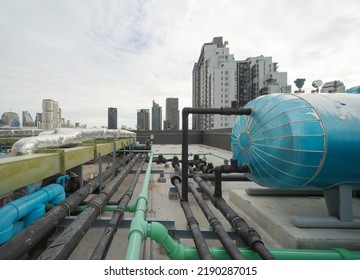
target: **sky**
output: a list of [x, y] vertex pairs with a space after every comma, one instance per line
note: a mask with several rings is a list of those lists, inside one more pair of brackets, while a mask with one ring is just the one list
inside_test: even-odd
[[0, 113], [11, 111], [18, 113], [21, 118], [21, 111], [28, 111], [35, 120], [35, 113], [42, 111], [42, 99], [58, 100], [64, 119], [94, 127], [107, 126], [107, 108], [112, 107], [118, 108], [118, 128], [122, 125], [136, 127], [136, 109], [151, 109], [153, 100], [162, 106], [165, 119], [165, 100], [169, 97], [178, 97], [180, 109], [192, 106], [192, 70], [199, 57], [202, 45], [221, 35], [237, 61], [260, 55], [271, 56], [274, 62], [278, 62], [278, 71], [288, 73], [288, 82], [295, 91], [294, 79], [306, 78], [304, 89], [310, 92], [312, 81], [320, 79], [324, 82], [339, 80], [348, 88], [360, 85], [360, 50], [360, 0], [250, 0], [108, 0], [0, 0]]

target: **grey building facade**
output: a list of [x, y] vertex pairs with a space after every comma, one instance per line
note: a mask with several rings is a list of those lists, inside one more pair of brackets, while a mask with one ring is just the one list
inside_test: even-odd
[[179, 102], [178, 98], [167, 98], [166, 101], [166, 117], [164, 123], [164, 130], [179, 130]]
[[108, 128], [111, 129], [117, 129], [117, 108], [115, 108], [109, 107], [108, 110]]
[[146, 130], [146, 131], [150, 130], [150, 114], [149, 109], [139, 109], [137, 112], [137, 130]]
[[153, 100], [152, 113], [152, 130], [162, 130], [162, 107], [157, 103]]

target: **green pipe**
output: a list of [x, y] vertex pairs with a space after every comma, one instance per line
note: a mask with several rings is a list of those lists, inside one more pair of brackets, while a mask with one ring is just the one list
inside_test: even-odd
[[[274, 255], [277, 260], [360, 260], [360, 251], [351, 251], [344, 249], [337, 249], [337, 248], [325, 250], [295, 249], [277, 248], [273, 248], [269, 250]], [[161, 245], [166, 249], [168, 255], [171, 260], [200, 260], [196, 246], [185, 246], [171, 238], [165, 226], [157, 222], [149, 222], [147, 225], [147, 236]], [[218, 247], [209, 247], [210, 252], [215, 260], [231, 260], [226, 250], [222, 247]], [[246, 260], [262, 260], [262, 258], [255, 252], [247, 248], [238, 248], [239, 250]]]
[[[335, 249], [321, 250], [299, 249], [273, 248], [269, 249], [276, 259], [277, 260], [360, 260], [360, 251], [349, 251], [345, 249]], [[213, 256], [215, 260], [231, 260], [226, 251], [223, 247], [210, 247], [210, 251]], [[244, 256], [246, 260], [261, 260], [260, 256], [252, 250], [245, 248], [239, 248], [239, 250]], [[199, 256], [195, 247], [185, 247], [185, 255], [187, 260], [199, 260]]]
[[153, 151], [151, 151], [149, 160], [147, 168], [141, 190], [138, 196], [136, 203], [136, 207], [135, 216], [131, 223], [128, 236], [129, 241], [125, 257], [126, 260], [136, 260], [140, 259], [140, 255], [141, 247], [143, 241], [147, 236], [147, 223], [145, 220], [148, 198], [148, 189], [150, 180], [153, 158]]
[[170, 259], [175, 260], [184, 260], [185, 258], [185, 254], [184, 245], [172, 239], [172, 238], [168, 233], [168, 231], [164, 225], [158, 222], [149, 222], [148, 225], [147, 236], [161, 245], [165, 248]]
[[134, 213], [136, 210], [136, 205], [137, 207], [136, 203], [129, 205], [126, 207], [126, 211], [132, 213]]

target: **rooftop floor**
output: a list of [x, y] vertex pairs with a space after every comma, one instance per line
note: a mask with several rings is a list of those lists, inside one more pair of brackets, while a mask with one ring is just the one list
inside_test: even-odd
[[[350, 250], [360, 250], [360, 229], [322, 229], [300, 228], [293, 225], [291, 221], [293, 215], [326, 216], [327, 212], [323, 197], [315, 196], [293, 196], [289, 197], [283, 196], [259, 196], [247, 195], [246, 188], [262, 188], [252, 182], [223, 182], [223, 197], [234, 210], [252, 227], [257, 230], [265, 244], [269, 248], [292, 248], [321, 249], [342, 248]], [[176, 238], [185, 246], [195, 246], [187, 227], [187, 222], [178, 199], [174, 198], [170, 191], [172, 187], [170, 180], [173, 169], [171, 165], [153, 163], [153, 172], [150, 180], [147, 210], [147, 220], [154, 220], [165, 224], [169, 231]], [[87, 233], [72, 254], [70, 259], [89, 259], [104, 228], [111, 216], [111, 212], [104, 212]], [[128, 229], [133, 213], [126, 213], [125, 218], [122, 222], [107, 255], [107, 259], [124, 259], [128, 243]], [[206, 237], [209, 246], [221, 246], [199, 206], [191, 194], [189, 194], [189, 202], [194, 215]], [[232, 154], [228, 151], [202, 145], [189, 145], [189, 153], [212, 153], [205, 155], [207, 162], [212, 162], [215, 166], [223, 164], [223, 158], [231, 159]], [[147, 239], [144, 243], [142, 249], [142, 259], [168, 259], [166, 253], [153, 241]], [[177, 153], [181, 159], [181, 145], [153, 145], [154, 154], [164, 154], [165, 158], [170, 158]], [[221, 213], [207, 199], [207, 203], [223, 225], [226, 231], [232, 234], [233, 230]], [[117, 192], [112, 198], [110, 203], [115, 203], [124, 193], [132, 177], [129, 175]], [[130, 204], [134, 203], [143, 182], [144, 176], [140, 176], [135, 192], [132, 197]], [[360, 216], [360, 200], [354, 198], [353, 205], [354, 216]], [[159, 176], [163, 171], [165, 176], [165, 182], [158, 182]], [[66, 219], [64, 224], [68, 225], [71, 219]]]

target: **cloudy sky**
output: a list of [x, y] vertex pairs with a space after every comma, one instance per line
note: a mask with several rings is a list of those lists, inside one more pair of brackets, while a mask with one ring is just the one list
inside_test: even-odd
[[65, 119], [85, 124], [89, 127], [107, 125], [107, 107], [118, 107], [118, 125], [136, 126], [136, 109], [151, 108], [153, 100], [161, 105], [165, 112], [165, 98], [178, 96], [180, 107], [191, 106], [192, 82], [192, 69], [199, 56], [202, 45], [220, 35], [229, 42], [230, 53], [238, 60], [257, 55], [272, 56], [279, 66], [278, 70], [288, 72], [288, 83], [295, 89], [293, 81], [297, 78], [306, 78], [305, 89], [311, 90], [311, 82], [316, 79], [325, 81], [340, 80], [349, 88], [360, 84], [360, 16], [360, 1], [356, 0], [220, 0], [75, 0], [0, 0], [0, 114], [10, 110], [19, 113], [26, 109], [34, 118], [36, 113], [41, 111], [42, 99], [49, 98], [58, 101]]

